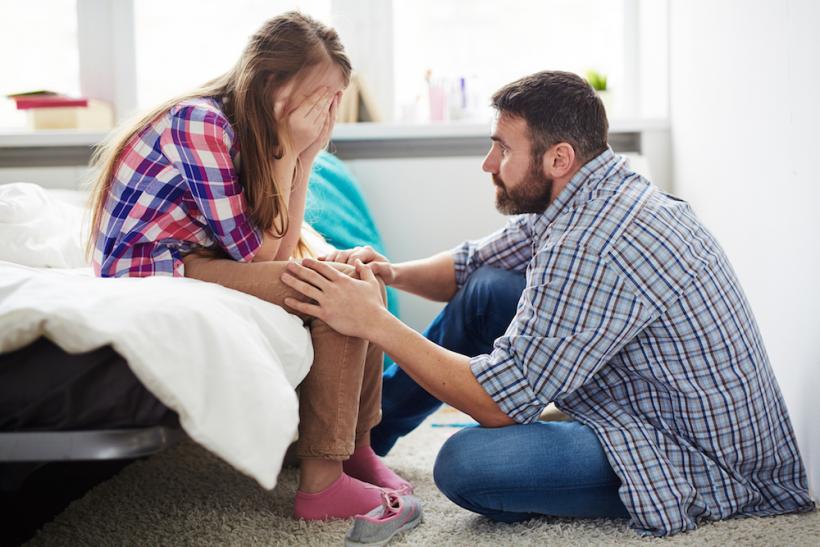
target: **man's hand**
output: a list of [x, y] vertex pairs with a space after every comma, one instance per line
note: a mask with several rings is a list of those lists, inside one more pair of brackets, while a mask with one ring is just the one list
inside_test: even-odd
[[428, 340], [393, 316], [384, 308], [380, 284], [370, 267], [357, 258], [353, 264], [360, 279], [355, 279], [338, 271], [329, 263], [306, 259], [301, 264], [290, 262], [281, 277], [282, 282], [316, 303], [302, 302], [292, 298], [285, 298], [285, 304], [297, 312], [321, 319], [336, 331], [348, 336], [366, 339], [381, 347], [422, 387], [438, 399], [467, 413], [485, 427], [498, 427], [514, 424], [513, 420], [503, 412], [474, 376], [470, 368], [470, 358], [445, 349]]
[[364, 338], [375, 329], [382, 320], [382, 314], [386, 312], [382, 299], [380, 283], [369, 267], [358, 260], [353, 264], [360, 279], [355, 279], [338, 271], [329, 264], [306, 258], [301, 264], [290, 262], [281, 277], [282, 282], [312, 300], [316, 304], [303, 302], [290, 298], [285, 298], [285, 305], [297, 311], [322, 320], [339, 333], [349, 336]]
[[368, 266], [372, 272], [382, 280], [387, 285], [391, 285], [395, 280], [396, 272], [394, 267], [387, 258], [376, 252], [371, 246], [361, 246], [346, 250], [333, 252], [318, 259], [322, 261], [344, 263], [354, 265], [357, 260]]

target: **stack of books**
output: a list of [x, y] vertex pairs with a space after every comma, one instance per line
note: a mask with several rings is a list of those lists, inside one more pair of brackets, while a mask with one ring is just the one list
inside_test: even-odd
[[29, 127], [34, 130], [53, 129], [106, 130], [113, 128], [113, 111], [109, 104], [99, 100], [82, 97], [71, 97], [48, 91], [35, 91], [8, 95], [8, 97], [15, 101], [17, 110], [25, 110], [27, 114]]

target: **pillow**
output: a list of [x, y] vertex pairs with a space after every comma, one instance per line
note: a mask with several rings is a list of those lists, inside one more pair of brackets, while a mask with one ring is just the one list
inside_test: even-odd
[[19, 182], [0, 185], [0, 260], [32, 267], [72, 268], [89, 267], [84, 251], [89, 219], [83, 206], [84, 193], [77, 191], [48, 191], [36, 184]]
[[[309, 183], [305, 217], [307, 222], [332, 245], [339, 249], [346, 249], [357, 246], [369, 245], [381, 254], [386, 256], [383, 242], [355, 178], [340, 159], [329, 153], [322, 151], [315, 160]], [[387, 287], [388, 310], [398, 317], [399, 309], [397, 294], [393, 288]]]

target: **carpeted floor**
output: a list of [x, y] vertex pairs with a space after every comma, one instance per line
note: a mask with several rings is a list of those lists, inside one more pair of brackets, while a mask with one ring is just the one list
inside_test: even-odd
[[[268, 492], [198, 446], [188, 442], [147, 460], [134, 463], [72, 504], [33, 538], [30, 545], [340, 545], [350, 522], [306, 523], [289, 518], [296, 482], [296, 469], [285, 469], [275, 490]], [[443, 497], [434, 486], [431, 471], [438, 448], [456, 429], [451, 425], [465, 421], [465, 416], [445, 408], [433, 416], [414, 433], [401, 441], [388, 459], [391, 466], [413, 482], [424, 505], [424, 524], [393, 541], [390, 545], [459, 546], [499, 545], [731, 545], [820, 545], [820, 512], [761, 519], [738, 519], [705, 525], [696, 531], [664, 539], [640, 538], [628, 528], [625, 520], [573, 520], [543, 518], [513, 525], [496, 524], [458, 508]]]

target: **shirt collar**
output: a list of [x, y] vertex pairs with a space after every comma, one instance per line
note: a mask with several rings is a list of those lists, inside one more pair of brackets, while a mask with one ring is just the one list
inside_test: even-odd
[[531, 223], [534, 235], [541, 235], [546, 229], [551, 224], [558, 218], [563, 211], [578, 200], [581, 188], [589, 190], [602, 181], [611, 173], [616, 166], [625, 160], [620, 156], [615, 154], [609, 146], [607, 149], [581, 167], [577, 173], [573, 176], [565, 187], [543, 213], [531, 215]]

